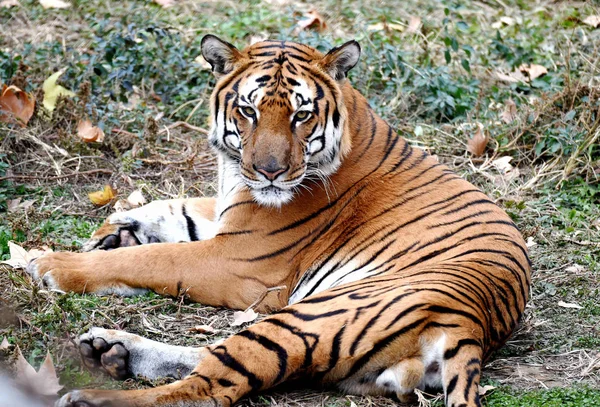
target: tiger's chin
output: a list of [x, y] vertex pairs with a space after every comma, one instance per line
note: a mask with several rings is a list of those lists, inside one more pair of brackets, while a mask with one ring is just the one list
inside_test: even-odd
[[263, 188], [257, 189], [252, 188], [251, 191], [254, 199], [258, 204], [269, 207], [276, 207], [278, 208], [292, 200], [294, 194], [292, 190], [284, 189], [272, 185]]

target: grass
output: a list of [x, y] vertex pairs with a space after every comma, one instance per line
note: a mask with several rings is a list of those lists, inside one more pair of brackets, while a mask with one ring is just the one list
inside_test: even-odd
[[[519, 330], [484, 368], [485, 383], [497, 386], [483, 398], [486, 406], [600, 406], [600, 263], [600, 173], [598, 69], [600, 32], [582, 23], [583, 18], [600, 12], [592, 2], [567, 2], [408, 0], [399, 9], [395, 1], [326, 0], [316, 5], [329, 25], [326, 32], [298, 31], [296, 23], [312, 5], [291, 0], [195, 2], [185, 0], [166, 10], [149, 1], [73, 1], [69, 10], [45, 10], [35, 1], [22, 0], [20, 8], [0, 8], [0, 82], [14, 84], [42, 98], [41, 85], [51, 73], [67, 68], [59, 82], [78, 96], [60, 101], [52, 117], [39, 108], [26, 129], [0, 124], [0, 257], [7, 258], [10, 239], [30, 248], [46, 245], [56, 250], [77, 250], [112, 208], [92, 206], [85, 194], [111, 183], [122, 198], [137, 187], [150, 199], [214, 195], [215, 161], [200, 129], [206, 126], [209, 93], [215, 79], [198, 58], [201, 35], [212, 32], [239, 46], [262, 37], [300, 40], [324, 50], [353, 38], [361, 43], [364, 55], [349, 77], [382, 116], [415, 145], [422, 146], [494, 198], [513, 218], [529, 242], [534, 271], [531, 299]], [[185, 298], [162, 298], [153, 294], [131, 299], [55, 293], [38, 289], [23, 273], [0, 265], [0, 334], [19, 346], [35, 366], [50, 349], [66, 389], [97, 386], [127, 388], [158, 384], [137, 381], [115, 382], [81, 367], [72, 340], [91, 326], [116, 327], [175, 344], [204, 344], [232, 334], [231, 312], [188, 303]], [[255, 405], [395, 405], [387, 399], [344, 396], [329, 391], [276, 390], [241, 403]], [[75, 137], [77, 121], [87, 116], [108, 135], [103, 143], [83, 144]], [[498, 79], [497, 73], [508, 74], [532, 62], [546, 67], [549, 73], [536, 79], [510, 83]], [[465, 145], [480, 125], [491, 139], [484, 157], [471, 157]], [[34, 201], [27, 210], [8, 211], [8, 200]], [[206, 323], [220, 330], [215, 335], [198, 334], [189, 328]], [[407, 29], [411, 16], [421, 17], [422, 27], [414, 33]], [[513, 169], [500, 170], [494, 160], [510, 156]], [[517, 105], [511, 121], [502, 119], [510, 100]], [[580, 304], [581, 309], [560, 307], [559, 302]]]

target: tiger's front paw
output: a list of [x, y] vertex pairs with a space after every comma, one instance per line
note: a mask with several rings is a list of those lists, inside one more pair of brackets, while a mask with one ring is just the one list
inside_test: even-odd
[[78, 268], [76, 256], [76, 253], [60, 252], [54, 253], [47, 253], [31, 261], [26, 268], [26, 272], [31, 276], [34, 281], [38, 281], [44, 288], [62, 291], [73, 291], [73, 283], [69, 284], [73, 278], [74, 270]]
[[150, 243], [157, 243], [161, 242], [157, 229], [151, 220], [141, 211], [142, 207], [131, 211], [114, 213], [107, 218], [100, 228], [95, 231], [91, 237], [82, 247], [82, 251], [103, 250], [110, 250], [122, 247], [127, 247]]

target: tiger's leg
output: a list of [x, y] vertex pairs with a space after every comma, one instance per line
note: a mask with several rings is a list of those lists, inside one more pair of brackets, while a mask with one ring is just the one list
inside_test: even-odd
[[140, 375], [150, 379], [165, 377], [181, 378], [187, 376], [199, 362], [201, 349], [189, 347], [169, 345], [151, 340], [140, 336], [122, 331], [94, 327], [88, 332], [79, 338], [79, 350], [84, 364], [91, 368], [100, 368], [117, 380]]
[[114, 406], [159, 407], [186, 405], [229, 406], [248, 393], [266, 389], [293, 377], [309, 376], [316, 382], [337, 383], [341, 389], [351, 393], [396, 395], [402, 398], [413, 392], [414, 388], [429, 385], [446, 388], [449, 406], [476, 407], [478, 402], [475, 395], [479, 371], [472, 372], [475, 362], [471, 360], [481, 354], [478, 345], [482, 333], [468, 324], [470, 319], [461, 313], [451, 314], [434, 304], [444, 302], [448, 307], [453, 305], [439, 294], [383, 282], [369, 284], [365, 281], [329, 290], [295, 304], [231, 337], [219, 345], [213, 345], [202, 349], [199, 364], [189, 376], [173, 384], [152, 389], [129, 391], [86, 390], [71, 393], [63, 397], [60, 407], [84, 406], [76, 402], [85, 402], [92, 406]]
[[87, 251], [98, 249], [111, 249], [149, 243], [172, 242], [187, 242], [195, 240], [204, 240], [214, 237], [216, 230], [214, 222], [216, 198], [191, 198], [187, 199], [159, 200], [151, 202], [141, 207], [126, 211], [111, 214], [100, 228], [94, 232], [90, 239], [83, 245], [82, 250]]

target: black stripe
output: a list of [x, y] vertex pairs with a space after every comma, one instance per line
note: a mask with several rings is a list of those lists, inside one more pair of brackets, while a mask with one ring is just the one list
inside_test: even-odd
[[266, 337], [252, 332], [248, 330], [238, 333], [237, 335], [258, 343], [266, 349], [276, 353], [278, 358], [279, 370], [278, 374], [271, 385], [277, 384], [284, 379], [287, 368], [287, 363], [288, 353], [283, 347]]
[[209, 352], [217, 358], [219, 359], [219, 361], [229, 368], [237, 372], [248, 379], [248, 383], [254, 392], [259, 389], [263, 386], [263, 382], [254, 374], [247, 370], [244, 365], [230, 355], [225, 346], [221, 345], [211, 350], [209, 347]]
[[195, 222], [193, 220], [187, 213], [185, 204], [183, 204], [182, 207], [182, 213], [186, 221], [188, 233], [191, 242], [192, 241], [198, 241], [198, 237], [197, 235]]
[[289, 314], [303, 321], [311, 321], [315, 320], [329, 317], [343, 314], [349, 311], [346, 309], [340, 309], [323, 313], [324, 314], [307, 314], [299, 312], [292, 308], [286, 308], [278, 312], [278, 314]]
[[478, 346], [476, 347], [481, 348], [480, 344], [477, 340], [469, 338], [465, 338], [467, 339], [462, 339], [458, 341], [458, 343], [454, 348], [448, 349], [445, 351], [444, 355], [444, 359], [448, 360], [451, 359], [456, 356], [456, 355], [460, 350], [463, 346], [471, 345], [474, 346]]

